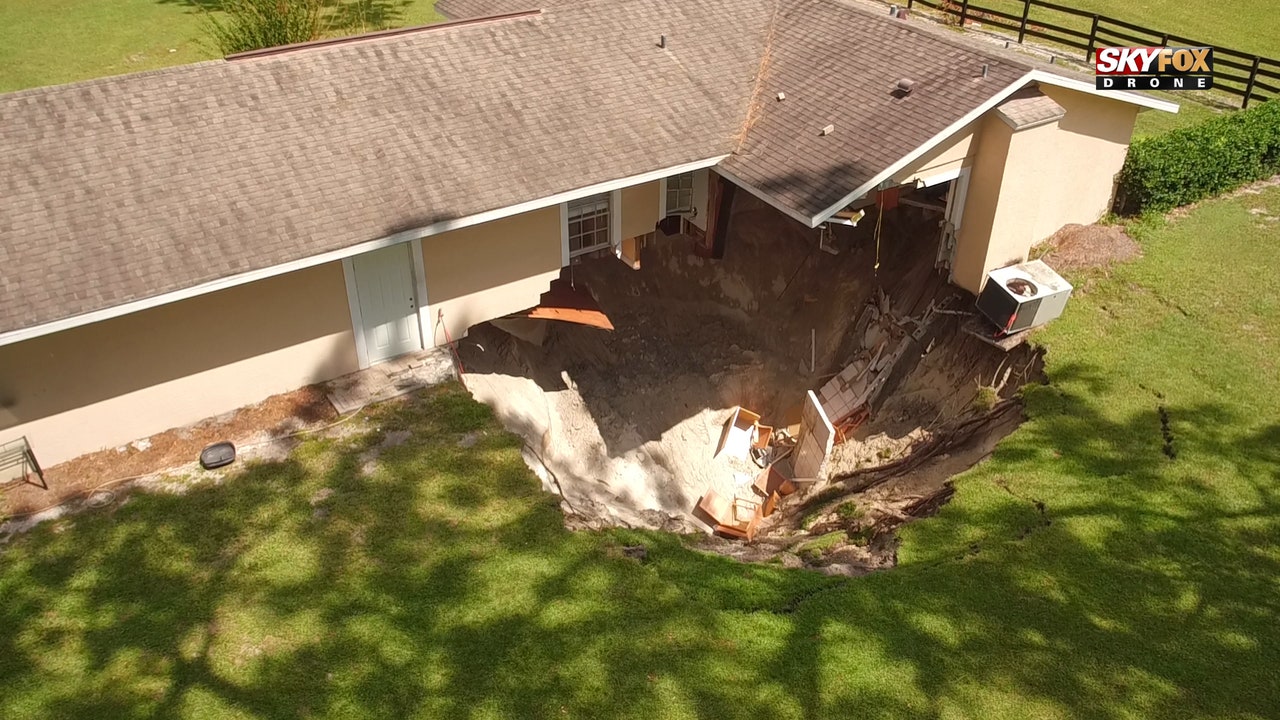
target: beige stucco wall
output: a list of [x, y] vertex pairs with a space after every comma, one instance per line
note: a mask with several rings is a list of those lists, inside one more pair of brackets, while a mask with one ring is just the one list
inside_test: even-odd
[[1127, 103], [1062, 88], [1042, 86], [1041, 90], [1067, 110], [1052, 137], [1052, 168], [1047, 168], [1046, 178], [1050, 174], [1059, 179], [1049, 184], [1041, 195], [1037, 211], [1037, 222], [1032, 233], [1037, 243], [1069, 223], [1089, 224], [1096, 221], [1110, 209], [1116, 176], [1123, 167], [1139, 108]]
[[[552, 280], [558, 277], [562, 261], [562, 222], [560, 205], [545, 208], [421, 239], [427, 293], [426, 326], [432, 330], [425, 339], [431, 346], [446, 343], [445, 326], [453, 339], [462, 338], [469, 326], [537, 305], [541, 294], [547, 291]], [[443, 311], [444, 325], [439, 322], [439, 311]]]
[[989, 114], [982, 119], [976, 132], [977, 146], [970, 172], [967, 199], [963, 213], [963, 219], [957, 235], [952, 264], [952, 280], [961, 287], [976, 293], [987, 270], [987, 254], [994, 227], [1012, 130], [997, 118]]
[[1067, 111], [1060, 121], [1015, 132], [992, 112], [983, 117], [975, 135], [969, 191], [953, 259], [952, 278], [956, 284], [976, 294], [990, 270], [1026, 259], [1029, 249], [1069, 223], [1089, 224], [1098, 220], [1107, 210], [1112, 198], [1114, 179], [1123, 164], [1137, 112], [1136, 106], [1063, 88], [1040, 87]]
[[661, 185], [660, 180], [621, 189], [622, 238], [631, 238], [653, 232], [659, 218], [660, 204], [659, 194]]
[[917, 180], [927, 180], [931, 177], [960, 169], [971, 155], [971, 151], [975, 149], [974, 138], [981, 121], [963, 128], [942, 144], [906, 167], [893, 178], [898, 185], [913, 183]]
[[0, 347], [0, 442], [26, 434], [43, 464], [51, 465], [87, 452], [118, 445], [262, 400], [267, 396], [352, 372], [357, 364], [341, 263], [330, 263], [6, 346]]

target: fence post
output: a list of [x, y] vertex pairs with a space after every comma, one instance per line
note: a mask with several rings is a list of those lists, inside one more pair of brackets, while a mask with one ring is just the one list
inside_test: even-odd
[[1031, 4], [1031, 0], [1024, 0], [1024, 8], [1021, 19], [1017, 43], [1023, 44], [1026, 31]]
[[1169, 33], [1164, 33], [1161, 37], [1161, 46], [1167, 47], [1169, 39]]
[[1097, 14], [1093, 14], [1088, 46], [1086, 51], [1085, 62], [1087, 63], [1093, 54], [1096, 46], [1096, 34], [1098, 29], [1100, 16]]
[[1242, 105], [1242, 109], [1247, 109], [1255, 85], [1256, 79], [1259, 69], [1261, 58], [1260, 56], [1255, 56], [1251, 69], [1250, 75], [1244, 93]]
[[962, 0], [962, 3], [960, 17], [960, 27], [962, 28], [966, 25], [968, 17], [967, 15], [969, 0]]
[[907, 8], [910, 9], [913, 7], [913, 1], [915, 0], [907, 0]]

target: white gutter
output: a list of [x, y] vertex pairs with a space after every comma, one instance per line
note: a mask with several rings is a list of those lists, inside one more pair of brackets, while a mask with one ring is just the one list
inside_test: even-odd
[[144, 310], [166, 304], [351, 257], [375, 250], [567, 202], [592, 195], [608, 192], [686, 172], [714, 166], [728, 156], [722, 155], [576, 189], [506, 207], [403, 231], [374, 240], [273, 266], [210, 281], [190, 287], [34, 326], [0, 334], [0, 346], [11, 344]]
[[[854, 200], [867, 194], [885, 181], [1016, 92], [1032, 82], [1038, 82], [1173, 113], [1177, 113], [1179, 108], [1177, 104], [1129, 92], [1100, 91], [1088, 83], [1040, 70], [1033, 70], [955, 122], [874, 177], [845, 196], [841, 200], [811, 218], [800, 220], [811, 227], [817, 227]], [[795, 213], [787, 213], [795, 218]]]
[[1031, 74], [1031, 80], [1042, 83], [1115, 100], [1126, 102], [1148, 108], [1176, 114], [1181, 109], [1177, 103], [1161, 100], [1137, 93], [1122, 91], [1098, 90], [1095, 86], [1084, 81], [1059, 75], [1041, 70], [1033, 70]]

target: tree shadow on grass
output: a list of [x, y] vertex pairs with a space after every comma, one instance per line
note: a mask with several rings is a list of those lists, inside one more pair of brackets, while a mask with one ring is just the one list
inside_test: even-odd
[[[1072, 401], [1028, 426], [1031, 436], [1000, 452], [1000, 468], [1039, 462], [1039, 452], [1060, 453], [1061, 471], [1078, 483], [1116, 482], [1108, 493], [1059, 491], [1046, 510], [1051, 521], [1022, 536], [1022, 522], [1042, 519], [1031, 501], [989, 484], [1008, 502], [959, 502], [919, 527], [931, 553], [890, 572], [851, 581], [692, 553], [677, 536], [645, 532], [567, 533], [555, 504], [519, 460], [519, 443], [457, 387], [445, 387], [371, 410], [360, 434], [306, 443], [284, 462], [247, 466], [223, 481], [176, 494], [138, 493], [121, 505], [42, 528], [0, 554], [0, 712], [17, 716], [386, 717], [826, 717], [1047, 716], [1089, 718], [1198, 716], [1264, 717], [1276, 706], [1277, 600], [1277, 425], [1231, 434], [1238, 423], [1224, 408], [1170, 408], [1188, 429], [1216, 419], [1215, 432], [1182, 431], [1179, 461], [1146, 447], [1148, 414], [1116, 421]], [[1184, 481], [1168, 467], [1219, 452], [1255, 490], [1247, 499]], [[645, 544], [649, 556], [642, 563], [621, 556], [622, 544]], [[1012, 491], [1050, 495], [1051, 483], [1038, 479]], [[982, 493], [981, 478], [962, 482], [960, 496]], [[973, 528], [985, 534], [971, 551]]]

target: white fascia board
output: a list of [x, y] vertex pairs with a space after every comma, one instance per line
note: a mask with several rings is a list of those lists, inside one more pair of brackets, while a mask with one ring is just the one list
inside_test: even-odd
[[1161, 100], [1137, 93], [1124, 91], [1103, 91], [1084, 81], [1059, 75], [1041, 70], [1034, 70], [1031, 74], [1031, 80], [1037, 82], [1124, 102], [1175, 114], [1179, 112], [1180, 107], [1177, 103]]
[[986, 101], [950, 125], [908, 154], [845, 196], [836, 203], [811, 218], [802, 221], [814, 228], [824, 222], [855, 199], [863, 196], [925, 154], [994, 107], [1034, 79], [1035, 71], [1032, 71], [1002, 90]]
[[714, 157], [661, 169], [580, 188], [506, 207], [408, 230], [374, 240], [285, 263], [218, 279], [182, 289], [34, 326], [0, 334], [0, 346], [7, 345], [217, 291], [351, 257], [375, 250], [563, 203], [580, 198], [657, 180], [672, 175], [714, 166], [728, 155]]
[[1038, 82], [1163, 111], [1177, 113], [1179, 105], [1130, 92], [1099, 91], [1089, 83], [1040, 70], [1033, 70], [952, 124], [907, 155], [847, 195], [834, 205], [821, 212], [813, 218], [801, 221], [815, 227], [825, 221], [849, 203], [871, 191], [905, 167], [993, 108], [1015, 92], [1033, 82]]
[[724, 168], [716, 167], [715, 171], [719, 174], [781, 212], [801, 223], [812, 227], [817, 225], [810, 223], [810, 219], [805, 217], [795, 210], [784, 205], [768, 193], [746, 182]]

